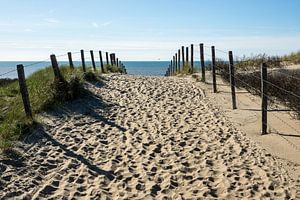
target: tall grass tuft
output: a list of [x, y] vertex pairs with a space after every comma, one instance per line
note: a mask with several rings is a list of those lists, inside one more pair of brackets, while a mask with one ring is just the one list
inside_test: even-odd
[[[67, 66], [62, 66], [60, 70], [66, 81], [65, 83], [61, 83], [54, 81], [54, 75], [51, 66], [38, 71], [29, 76], [26, 80], [33, 116], [44, 110], [48, 109], [52, 106], [78, 97], [83, 91], [82, 82], [83, 81], [82, 74], [82, 70], [78, 68], [72, 70]], [[23, 104], [19, 90], [18, 82], [14, 81], [14, 82], [1, 86], [0, 87], [0, 111], [1, 109], [0, 118], [0, 149], [5, 150], [13, 146], [14, 142], [22, 137], [27, 132], [28, 132], [34, 123], [34, 120], [28, 119], [25, 114], [23, 108]]]
[[[267, 94], [270, 98], [271, 102], [276, 102], [278, 101], [289, 107], [289, 108], [297, 113], [296, 117], [300, 118], [300, 99], [296, 97], [300, 95], [300, 69], [296, 70], [281, 69], [282, 64], [279, 62], [277, 57], [268, 57], [266, 61], [269, 69], [268, 72], [268, 82], [272, 83], [269, 84]], [[236, 63], [235, 65], [236, 71], [235, 75], [237, 87], [242, 87], [246, 89], [253, 94], [257, 95], [261, 95], [261, 80], [260, 67], [261, 63], [265, 61], [265, 59], [254, 57], [253, 56], [252, 60], [248, 58], [245, 63]], [[229, 77], [229, 67], [227, 62], [221, 61], [217, 61], [217, 72], [226, 82], [230, 82]], [[271, 69], [275, 67], [275, 66], [279, 66], [275, 69]], [[278, 87], [282, 88], [280, 90]], [[274, 85], [278, 86], [277, 88]], [[292, 93], [296, 95], [292, 95]]]

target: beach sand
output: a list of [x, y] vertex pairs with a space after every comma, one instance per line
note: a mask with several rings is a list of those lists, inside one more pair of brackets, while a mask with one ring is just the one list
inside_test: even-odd
[[103, 83], [85, 85], [91, 93], [84, 98], [73, 101], [41, 115], [39, 119], [41, 123], [35, 133], [26, 138], [24, 143], [18, 144], [18, 149], [24, 156], [16, 160], [0, 159], [0, 198], [31, 199], [144, 199], [257, 199], [261, 198], [274, 199], [294, 199], [299, 198], [299, 184], [291, 178], [288, 172], [279, 160], [239, 130], [230, 121], [210, 97], [205, 96], [199, 84], [193, 80], [182, 78], [169, 78], [111, 75], [103, 77]]

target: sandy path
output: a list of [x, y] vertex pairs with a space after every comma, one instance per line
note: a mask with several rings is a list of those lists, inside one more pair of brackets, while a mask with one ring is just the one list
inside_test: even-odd
[[274, 198], [296, 198], [296, 184], [292, 182], [285, 170], [275, 158], [256, 144], [247, 139], [244, 134], [234, 128], [216, 107], [214, 108], [208, 98], [203, 97], [202, 92], [199, 87], [192, 82], [184, 79], [119, 76], [113, 76], [105, 80], [105, 86], [88, 84], [87, 86], [92, 93], [85, 98], [77, 100], [40, 117], [45, 125], [41, 126], [36, 134], [27, 139], [27, 144], [22, 146], [26, 151], [23, 159], [14, 162], [5, 160], [0, 161], [0, 198], [12, 198], [83, 199], [204, 199], [221, 198], [225, 199]]

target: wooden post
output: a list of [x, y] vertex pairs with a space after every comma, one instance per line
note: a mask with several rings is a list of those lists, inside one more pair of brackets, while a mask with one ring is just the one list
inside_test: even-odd
[[184, 46], [182, 46], [182, 70], [184, 68], [185, 64], [185, 59]]
[[109, 59], [108, 52], [106, 52], [106, 64], [109, 65]]
[[96, 71], [96, 66], [94, 58], [93, 50], [90, 50], [90, 52], [92, 64], [94, 71]]
[[213, 46], [211, 47], [212, 53], [212, 65], [213, 81], [213, 92], [215, 93], [217, 92], [216, 79], [216, 67], [215, 52], [215, 47]]
[[189, 49], [190, 48], [186, 47], [186, 64], [189, 68]]
[[176, 52], [175, 55], [175, 72], [178, 73], [178, 57], [177, 59], [178, 56]]
[[113, 54], [110, 54], [110, 61], [112, 67], [114, 63], [113, 62]]
[[171, 60], [170, 68], [171, 70], [171, 76], [173, 76], [173, 61]]
[[202, 81], [204, 82], [206, 81], [205, 74], [205, 67], [204, 52], [204, 45], [202, 42], [200, 45], [200, 55], [201, 65], [202, 77]]
[[229, 64], [230, 80], [231, 87], [232, 99], [232, 105], [233, 109], [237, 109], [236, 100], [235, 83], [235, 72], [233, 60], [233, 55], [232, 51], [229, 51]]
[[50, 58], [54, 74], [55, 78], [56, 79], [61, 82], [64, 82], [64, 79], [60, 72], [57, 60], [55, 55], [53, 54], [49, 56], [51, 57]]
[[85, 59], [84, 54], [84, 50], [81, 50], [81, 56], [82, 64], [83, 72], [86, 72]]
[[191, 73], [194, 73], [194, 47], [192, 43], [191, 46]]
[[179, 74], [181, 70], [180, 67], [181, 69], [181, 63], [180, 58], [181, 54], [180, 53], [180, 49], [178, 49], [178, 70]]
[[116, 58], [116, 64], [118, 68], [119, 66], [119, 60], [120, 59]]
[[102, 51], [99, 51], [100, 63], [102, 73], [104, 73], [104, 68], [102, 56]]
[[267, 87], [267, 67], [266, 63], [262, 63], [261, 66], [261, 89], [262, 107], [262, 134], [267, 134], [267, 110], [268, 104]]
[[74, 66], [72, 58], [72, 53], [70, 52], [66, 53], [68, 54], [69, 65], [72, 70], [74, 69]]
[[176, 66], [175, 68], [176, 63], [175, 56], [173, 56], [173, 74], [176, 75]]
[[22, 96], [23, 103], [25, 112], [27, 117], [33, 118], [32, 117], [32, 113], [30, 103], [29, 96], [26, 84], [24, 69], [23, 65], [19, 64], [21, 65], [17, 65], [18, 78], [19, 82], [20, 92]]
[[111, 64], [112, 65], [116, 65], [116, 58], [115, 53], [111, 53], [113, 54], [110, 54]]

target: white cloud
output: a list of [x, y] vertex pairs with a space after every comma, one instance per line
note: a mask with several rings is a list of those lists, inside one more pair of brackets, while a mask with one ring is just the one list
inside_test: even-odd
[[92, 25], [94, 28], [98, 28], [99, 27], [98, 23], [94, 22], [93, 21]]
[[49, 23], [56, 24], [54, 23], [59, 23], [60, 21], [56, 19], [52, 18], [46, 18], [43, 20]]
[[113, 23], [110, 21], [108, 21], [101, 24], [102, 28], [103, 27], [111, 25]]

